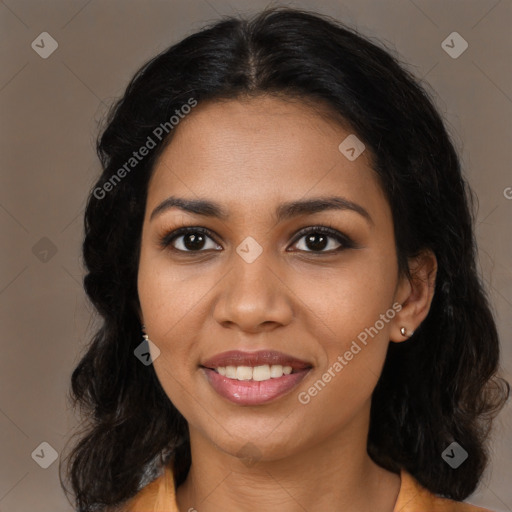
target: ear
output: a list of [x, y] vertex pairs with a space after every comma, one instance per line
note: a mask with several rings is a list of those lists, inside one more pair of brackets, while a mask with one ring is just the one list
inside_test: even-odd
[[[394, 342], [402, 342], [408, 339], [419, 326], [426, 317], [429, 312], [434, 293], [437, 270], [437, 260], [435, 254], [429, 249], [424, 249], [418, 256], [410, 258], [408, 262], [410, 277], [402, 276], [399, 281], [395, 295], [395, 301], [402, 306], [401, 310], [393, 318], [390, 335], [390, 340]], [[401, 328], [405, 328], [406, 332], [402, 335]]]

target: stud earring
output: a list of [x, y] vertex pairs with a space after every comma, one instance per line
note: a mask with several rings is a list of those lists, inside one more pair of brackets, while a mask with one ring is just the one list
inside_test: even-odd
[[[405, 327], [401, 327], [400, 330], [401, 335], [403, 336], [407, 336], [407, 331]], [[410, 335], [409, 333], [409, 337], [413, 335], [414, 333], [414, 331], [411, 331]]]

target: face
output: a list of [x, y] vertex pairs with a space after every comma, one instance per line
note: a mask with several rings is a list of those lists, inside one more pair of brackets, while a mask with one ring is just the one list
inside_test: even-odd
[[[352, 133], [301, 102], [268, 97], [245, 100], [233, 100], [199, 105], [175, 128], [174, 137], [157, 162], [148, 189], [138, 276], [138, 289], [142, 319], [149, 338], [161, 351], [153, 367], [168, 397], [186, 419], [192, 432], [224, 451], [235, 455], [248, 441], [256, 446], [261, 459], [272, 460], [303, 450], [331, 437], [356, 431], [366, 436], [371, 395], [382, 369], [392, 329], [396, 329], [397, 300], [400, 288], [391, 211], [370, 164], [368, 150], [352, 161], [337, 147]], [[215, 203], [223, 217], [212, 208], [193, 211], [163, 202], [171, 197], [186, 200], [202, 200]], [[228, 351], [238, 351], [232, 359], [221, 356]], [[304, 203], [293, 208], [285, 208], [291, 202]], [[312, 204], [311, 199], [328, 201]], [[337, 208], [330, 199], [337, 198]]]

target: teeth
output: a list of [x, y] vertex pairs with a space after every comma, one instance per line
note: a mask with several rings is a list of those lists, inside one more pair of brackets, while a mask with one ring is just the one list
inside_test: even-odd
[[238, 377], [236, 376], [237, 370], [236, 372], [236, 367], [232, 366], [227, 366], [225, 369], [225, 376], [229, 378], [235, 379]]
[[271, 377], [271, 370], [269, 365], [261, 365], [263, 366], [258, 366], [253, 368], [252, 373], [252, 379], [255, 381], [260, 381], [269, 380]]
[[243, 380], [265, 381], [274, 378], [279, 378], [284, 375], [288, 375], [292, 373], [292, 366], [272, 365], [262, 365], [257, 367], [243, 366], [233, 366], [219, 367], [215, 369], [220, 375], [233, 379], [242, 381]]
[[252, 376], [252, 369], [251, 367], [243, 366], [238, 366], [240, 367], [236, 367], [236, 378], [239, 380], [251, 380]]

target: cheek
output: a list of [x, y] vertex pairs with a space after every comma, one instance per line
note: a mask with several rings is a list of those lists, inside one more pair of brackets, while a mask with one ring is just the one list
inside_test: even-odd
[[[397, 280], [396, 259], [392, 249], [378, 251], [362, 249], [359, 253], [353, 252], [339, 267], [328, 269], [320, 269], [309, 273], [305, 272], [295, 276], [295, 282], [290, 285], [296, 295], [300, 297], [305, 315], [312, 324], [316, 323], [315, 336], [331, 355], [336, 351], [344, 351], [360, 333], [364, 333], [378, 322], [377, 328], [381, 336], [374, 339], [388, 341], [387, 335], [389, 331], [390, 321], [394, 315], [392, 308]], [[385, 312], [390, 312], [384, 323], [380, 319]]]
[[[315, 378], [300, 388], [298, 398], [299, 403], [305, 406], [309, 420], [321, 430], [337, 429], [340, 425], [345, 424], [364, 407], [369, 406], [371, 397], [382, 371], [389, 344], [389, 330], [395, 311], [388, 307], [389, 300], [381, 300], [365, 301], [363, 297], [359, 298], [352, 295], [352, 300], [340, 306], [328, 320], [331, 336], [330, 341], [322, 340], [325, 357], [315, 374]], [[330, 411], [329, 416], [325, 417], [325, 411]], [[324, 418], [321, 422], [318, 418]]]
[[310, 314], [311, 328], [325, 355], [320, 362], [317, 385], [301, 388], [307, 395], [304, 400], [316, 401], [319, 407], [329, 407], [344, 402], [344, 407], [338, 410], [339, 414], [346, 414], [342, 411], [353, 410], [369, 398], [379, 378], [387, 353], [391, 323], [396, 313], [392, 306], [397, 277], [396, 262], [393, 250], [389, 249], [378, 252], [374, 251], [361, 252], [347, 266], [339, 267], [330, 275], [320, 279], [320, 273], [314, 281], [316, 286], [309, 286], [301, 291], [302, 295], [307, 298], [308, 309], [315, 314]]
[[177, 265], [172, 263], [169, 255], [164, 251], [156, 251], [142, 248], [138, 274], [138, 291], [141, 307], [145, 321], [151, 328], [151, 333], [154, 338], [164, 342], [171, 334], [176, 325], [183, 321], [188, 322], [189, 316], [194, 316], [194, 310], [200, 309], [202, 304], [208, 297], [207, 293], [214, 287], [215, 277], [209, 272], [200, 272], [194, 268], [194, 264], [188, 264]]
[[198, 341], [204, 320], [205, 308], [207, 306], [208, 290], [212, 288], [215, 281], [209, 282], [208, 273], [198, 276], [196, 272], [192, 272], [192, 267], [187, 271], [176, 266], [169, 265], [164, 253], [153, 254], [149, 251], [141, 251], [138, 275], [138, 294], [144, 320], [150, 340], [159, 348], [160, 354], [153, 363], [154, 369], [164, 391], [173, 403], [187, 418], [195, 413], [193, 405], [198, 401], [190, 400], [191, 386], [191, 375], [198, 371], [196, 365], [198, 354]]

